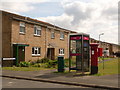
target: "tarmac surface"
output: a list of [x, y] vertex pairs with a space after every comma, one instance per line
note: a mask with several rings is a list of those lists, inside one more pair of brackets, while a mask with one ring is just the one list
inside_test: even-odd
[[23, 80], [19, 79], [7, 78], [3, 77], [2, 79], [3, 83], [2, 84], [2, 88], [85, 88], [87, 87], [76, 86], [66, 85], [56, 84], [44, 82], [33, 81], [29, 80]]
[[3, 70], [2, 72], [2, 76], [5, 77], [13, 78], [22, 79], [27, 79], [35, 81], [39, 81], [60, 84], [73, 85], [79, 86], [90, 87], [98, 88], [107, 89], [116, 89], [120, 88], [118, 86], [118, 81], [119, 75], [113, 75], [97, 76], [87, 76], [75, 75], [75, 73], [65, 73], [67, 74], [63, 73], [65, 74], [61, 73], [53, 73], [57, 70], [53, 70], [49, 69], [51, 70], [47, 70], [33, 71], [17, 71]]

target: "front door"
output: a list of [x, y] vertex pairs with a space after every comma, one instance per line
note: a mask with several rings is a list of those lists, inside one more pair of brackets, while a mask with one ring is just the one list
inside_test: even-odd
[[25, 46], [19, 46], [18, 49], [18, 58], [19, 62], [24, 61], [25, 61]]
[[47, 58], [53, 60], [55, 59], [55, 48], [48, 48], [47, 53]]
[[17, 58], [18, 62], [18, 63], [22, 61], [25, 61], [25, 46], [19, 46], [13, 45], [13, 57], [16, 58]]

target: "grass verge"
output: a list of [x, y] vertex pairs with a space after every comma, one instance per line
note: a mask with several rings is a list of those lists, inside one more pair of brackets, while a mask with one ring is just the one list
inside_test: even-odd
[[[118, 63], [120, 62], [120, 58], [115, 58], [117, 59], [112, 59], [114, 60], [104, 62], [104, 65], [103, 63], [99, 63], [98, 70], [99, 71], [98, 74], [94, 74], [98, 76], [106, 75], [119, 74], [120, 74], [120, 71]], [[103, 67], [104, 67], [104, 68], [103, 69]]]
[[2, 70], [6, 70], [19, 71], [37, 71], [42, 70], [55, 69], [53, 68], [47, 68], [35, 67], [3, 67]]

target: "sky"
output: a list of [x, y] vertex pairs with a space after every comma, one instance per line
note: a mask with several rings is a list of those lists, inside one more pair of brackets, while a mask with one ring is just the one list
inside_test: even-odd
[[105, 34], [100, 36], [100, 40], [104, 42], [108, 42], [118, 44], [118, 4], [119, 0], [0, 0], [0, 9], [25, 16], [33, 18], [50, 23], [58, 26], [63, 28], [78, 32], [80, 33], [81, 32], [85, 33], [90, 34], [90, 37], [95, 39], [99, 40], [99, 34], [103, 33]]

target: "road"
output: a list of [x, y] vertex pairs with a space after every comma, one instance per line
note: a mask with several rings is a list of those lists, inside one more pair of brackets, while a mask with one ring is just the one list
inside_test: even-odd
[[2, 88], [86, 88], [88, 87], [74, 86], [69, 85], [57, 84], [53, 83], [41, 82], [35, 81], [25, 80], [17, 79], [7, 78], [3, 77], [2, 80]]

